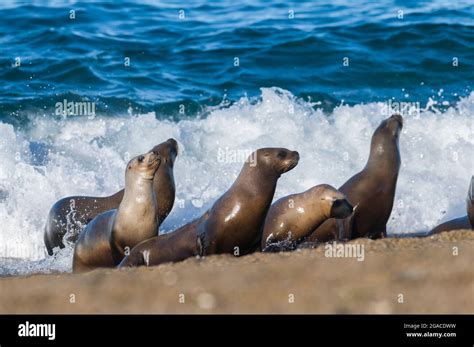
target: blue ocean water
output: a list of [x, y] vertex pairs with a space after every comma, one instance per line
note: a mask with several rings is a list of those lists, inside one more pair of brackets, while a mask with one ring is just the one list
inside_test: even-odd
[[[425, 102], [442, 90], [444, 99], [455, 100], [470, 93], [474, 79], [474, 1], [419, 0], [405, 1], [392, 0], [370, 1], [365, 0], [279, 1], [193, 1], [32, 1], [26, 2], [2, 1], [0, 7], [0, 120], [22, 125], [33, 114], [53, 114], [55, 104], [65, 99], [72, 101], [89, 100], [95, 102], [97, 114], [125, 114], [131, 106], [136, 113], [155, 111], [158, 117], [194, 116], [204, 110], [205, 106], [233, 102], [246, 95], [252, 97], [260, 96], [259, 88], [276, 86], [291, 91], [295, 96], [318, 102], [321, 109], [330, 110], [342, 102], [353, 104], [392, 99]], [[18, 57], [20, 66], [14, 66]]]
[[[128, 159], [173, 136], [179, 143], [180, 151], [175, 167], [176, 203], [160, 232], [169, 232], [203, 213], [232, 184], [243, 163], [222, 161], [219, 153], [236, 150], [246, 152], [262, 147], [285, 147], [299, 151], [301, 159], [297, 167], [280, 178], [274, 199], [323, 183], [339, 186], [364, 167], [368, 155], [371, 135], [380, 122], [390, 114], [386, 105], [407, 102], [416, 112], [406, 112], [400, 146], [402, 161], [394, 206], [388, 225], [389, 234], [426, 231], [442, 221], [465, 214], [465, 198], [474, 166], [474, 1], [327, 0], [317, 1], [102, 1], [38, 1], [22, 2], [3, 0], [0, 9], [0, 275], [71, 270], [72, 248], [63, 249], [53, 257], [44, 257], [43, 228], [48, 210], [57, 199], [71, 195], [108, 195], [123, 187], [123, 171]], [[58, 102], [93, 103], [95, 114], [56, 115]]]

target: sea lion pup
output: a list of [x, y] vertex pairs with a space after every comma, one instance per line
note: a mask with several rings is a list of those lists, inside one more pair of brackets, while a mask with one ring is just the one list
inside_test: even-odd
[[[66, 237], [65, 241], [74, 243], [83, 227], [99, 214], [114, 209], [118, 208], [124, 194], [124, 189], [108, 197], [99, 197], [75, 196], [63, 198], [56, 202], [49, 212], [45, 226], [44, 241], [49, 255], [53, 255], [53, 248], [57, 247], [64, 248], [63, 238]], [[166, 141], [156, 146], [151, 150], [159, 154], [161, 158], [161, 164], [155, 175], [153, 182], [155, 193], [157, 197], [157, 211], [158, 225], [160, 225], [168, 215], [173, 207], [175, 196], [175, 185], [173, 172], [174, 162], [178, 152], [178, 147], [177, 142], [171, 138]]]
[[428, 235], [436, 234], [444, 231], [448, 231], [462, 229], [474, 229], [474, 176], [472, 176], [466, 201], [467, 201], [467, 216], [457, 218], [443, 223], [439, 225], [429, 232]]
[[99, 267], [112, 267], [117, 265], [122, 259], [127, 249], [131, 249], [140, 242], [157, 235], [158, 229], [158, 224], [155, 192], [153, 188], [153, 181], [154, 175], [161, 162], [160, 156], [154, 152], [149, 152], [131, 159], [125, 171], [125, 189], [123, 198], [118, 208], [100, 214], [93, 219], [80, 234], [74, 249], [73, 272], [83, 272]]
[[401, 160], [399, 148], [399, 138], [403, 125], [403, 119], [401, 115], [393, 115], [387, 119], [383, 120], [372, 136], [369, 159], [363, 170], [355, 175], [340, 187], [339, 191], [343, 193], [354, 207], [354, 212], [351, 216], [341, 221], [342, 234], [338, 231], [339, 227], [334, 218], [326, 221], [306, 239], [310, 242], [325, 242], [333, 240], [335, 235], [341, 234], [340, 239], [352, 239], [361, 237], [380, 238], [386, 236], [386, 225], [392, 210], [399, 171], [401, 164]]
[[255, 250], [259, 247], [264, 220], [272, 201], [278, 179], [282, 174], [289, 171], [295, 167], [299, 160], [298, 152], [282, 148], [262, 148], [252, 153], [244, 165], [238, 177], [229, 190], [222, 195], [204, 215], [171, 233], [154, 237], [141, 243], [132, 249], [131, 254], [124, 258], [119, 267], [147, 265], [148, 266], [157, 265], [167, 262], [174, 262], [198, 255], [202, 256], [221, 253], [232, 253], [236, 255], [245, 255]]
[[277, 251], [292, 250], [296, 248], [297, 243], [312, 232], [326, 220], [330, 218], [346, 218], [352, 214], [353, 208], [343, 194], [330, 185], [322, 184], [313, 187], [301, 193], [289, 195], [280, 199], [272, 204], [266, 217], [263, 232], [261, 246], [262, 251]]

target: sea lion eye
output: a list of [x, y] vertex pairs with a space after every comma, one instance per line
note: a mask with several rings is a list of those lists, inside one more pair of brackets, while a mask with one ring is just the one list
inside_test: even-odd
[[277, 155], [278, 157], [278, 158], [282, 159], [286, 158], [287, 154], [286, 151], [279, 151]]
[[142, 156], [141, 154], [138, 158], [138, 160], [140, 163], [143, 162], [144, 158], [143, 154]]

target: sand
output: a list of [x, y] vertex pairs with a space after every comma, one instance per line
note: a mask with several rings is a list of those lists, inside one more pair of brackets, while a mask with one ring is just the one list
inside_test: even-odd
[[383, 239], [375, 241], [364, 239], [349, 242], [364, 246], [364, 261], [359, 261], [355, 258], [326, 257], [324, 247], [305, 249], [293, 252], [268, 254], [258, 253], [237, 258], [230, 255], [211, 256], [199, 259], [192, 258], [180, 263], [166, 264], [157, 267], [124, 269], [101, 269], [85, 274], [67, 274], [35, 275], [0, 279], [0, 313], [474, 313], [474, 231], [454, 231], [426, 238]]

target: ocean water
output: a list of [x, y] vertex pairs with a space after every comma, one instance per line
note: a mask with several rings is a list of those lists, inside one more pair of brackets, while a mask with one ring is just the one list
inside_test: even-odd
[[[200, 215], [229, 187], [239, 172], [243, 163], [223, 160], [222, 153], [246, 153], [264, 146], [279, 146], [300, 151], [300, 165], [280, 178], [275, 199], [325, 182], [337, 187], [363, 168], [368, 156], [371, 134], [383, 118], [388, 117], [387, 104], [410, 103], [400, 141], [402, 162], [395, 203], [388, 227], [389, 233], [427, 231], [441, 221], [464, 214], [469, 179], [474, 173], [474, 1], [372, 1], [264, 2], [220, 2], [188, 1], [186, 6], [179, 2], [117, 2], [33, 1], [26, 3], [3, 1], [0, 8], [0, 275], [71, 270], [72, 249], [63, 249], [53, 257], [45, 257], [42, 236], [47, 211], [57, 199], [72, 194], [107, 195], [122, 187], [126, 158], [143, 152], [172, 136], [179, 141], [180, 151], [175, 167], [178, 201], [160, 231], [167, 232]], [[95, 114], [71, 115], [57, 114], [58, 105], [64, 101], [93, 103]]]

